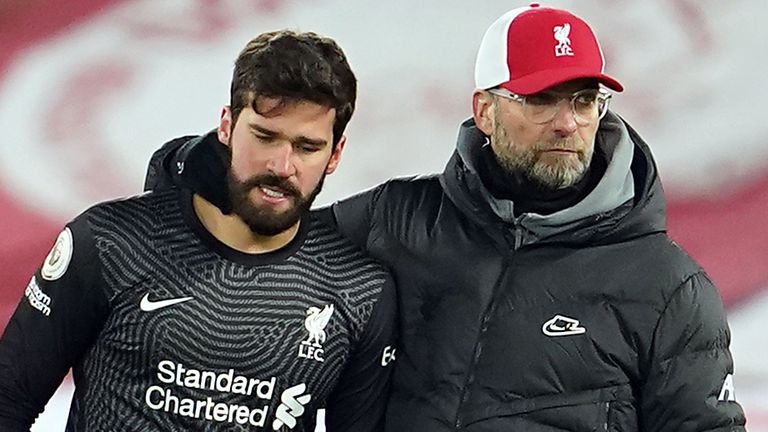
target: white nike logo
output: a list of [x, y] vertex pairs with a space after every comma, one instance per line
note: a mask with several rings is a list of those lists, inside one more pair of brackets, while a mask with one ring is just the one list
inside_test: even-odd
[[147, 312], [156, 310], [187, 301], [193, 299], [193, 297], [174, 298], [156, 301], [149, 300], [149, 292], [142, 297], [140, 304], [140, 310]]
[[556, 316], [544, 323], [542, 330], [545, 335], [550, 336], [563, 336], [583, 334], [587, 330], [583, 327], [579, 326], [579, 320], [560, 315], [554, 315]]

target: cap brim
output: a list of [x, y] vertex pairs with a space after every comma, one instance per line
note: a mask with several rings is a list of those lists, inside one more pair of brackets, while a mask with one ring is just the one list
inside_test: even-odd
[[600, 73], [596, 74], [592, 71], [586, 71], [582, 68], [560, 68], [555, 70], [542, 71], [502, 83], [500, 86], [520, 95], [525, 95], [537, 93], [552, 87], [575, 79], [590, 78], [595, 79], [610, 89], [620, 93], [625, 88], [614, 78], [605, 74]]

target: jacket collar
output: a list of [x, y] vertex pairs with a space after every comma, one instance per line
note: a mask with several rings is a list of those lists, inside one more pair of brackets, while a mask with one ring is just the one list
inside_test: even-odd
[[[481, 181], [478, 173], [480, 150], [489, 140], [475, 125], [472, 119], [465, 121], [460, 127], [456, 150], [441, 177], [441, 182], [445, 191], [454, 202], [478, 222], [493, 223], [500, 221], [522, 228], [526, 234], [523, 243], [530, 243], [568, 232], [573, 238], [574, 231], [587, 226], [593, 231], [600, 228], [595, 223], [600, 220], [615, 220], [624, 216], [632, 209], [636, 190], [645, 190], [638, 187], [632, 167], [634, 162], [649, 163], [653, 168], [642, 173], [652, 177], [639, 179], [641, 183], [657, 184], [655, 168], [645, 145], [634, 132], [630, 133], [627, 124], [618, 116], [610, 111], [601, 122], [597, 133], [595, 146], [600, 146], [608, 158], [608, 165], [605, 173], [593, 191], [585, 198], [573, 206], [548, 215], [529, 213], [514, 217], [514, 202], [494, 197]], [[636, 152], [637, 140], [646, 151]], [[635, 161], [636, 155], [648, 160]], [[650, 224], [656, 227], [665, 225], [663, 220], [660, 225], [656, 223]], [[580, 232], [590, 238], [594, 233]], [[662, 197], [658, 192], [656, 198]], [[661, 204], [663, 213], [663, 199]]]

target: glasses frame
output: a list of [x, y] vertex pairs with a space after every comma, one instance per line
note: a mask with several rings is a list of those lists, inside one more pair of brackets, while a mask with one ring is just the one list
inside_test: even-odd
[[[609, 105], [612, 95], [613, 94], [602, 88], [597, 88], [597, 97], [598, 103], [602, 103], [602, 111], [599, 111], [596, 119], [585, 119], [576, 113], [575, 101], [584, 92], [596, 90], [592, 88], [583, 89], [568, 95], [561, 95], [555, 106], [559, 109], [560, 104], [565, 100], [568, 100], [574, 118], [579, 125], [586, 126], [600, 121], [608, 111]], [[492, 94], [521, 104], [525, 116], [527, 103], [527, 96], [514, 93], [502, 87], [496, 87], [486, 90]], [[551, 122], [557, 115], [558, 110], [553, 110], [552, 116], [548, 119], [544, 121], [533, 121], [526, 115], [526, 118], [536, 124], [545, 124]]]

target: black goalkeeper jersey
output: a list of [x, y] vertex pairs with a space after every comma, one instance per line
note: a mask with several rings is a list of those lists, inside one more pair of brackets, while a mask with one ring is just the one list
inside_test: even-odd
[[316, 410], [325, 407], [328, 432], [379, 430], [390, 366], [394, 356], [395, 300], [391, 277], [382, 267], [364, 255], [313, 211], [303, 216], [297, 236], [281, 250], [259, 255], [240, 253], [219, 242], [201, 225], [192, 208], [192, 194], [184, 189], [173, 188], [94, 206], [68, 224], [43, 264], [31, 280], [0, 342], [0, 430], [28, 430], [69, 369], [73, 369], [75, 389], [66, 431], [314, 431]]

